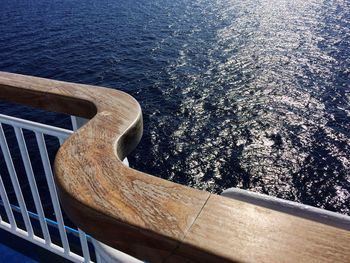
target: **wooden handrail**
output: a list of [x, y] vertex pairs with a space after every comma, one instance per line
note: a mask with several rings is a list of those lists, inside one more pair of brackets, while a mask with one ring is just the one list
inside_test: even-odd
[[75, 224], [95, 238], [111, 246], [141, 259], [153, 262], [350, 262], [350, 232], [348, 231], [247, 203], [226, 198], [167, 181], [124, 166], [121, 160], [137, 146], [142, 134], [142, 116], [140, 107], [136, 100], [121, 91], [97, 87], [0, 72], [0, 99], [92, 119], [70, 137], [60, 148], [55, 160], [55, 180], [63, 208], [69, 217]]

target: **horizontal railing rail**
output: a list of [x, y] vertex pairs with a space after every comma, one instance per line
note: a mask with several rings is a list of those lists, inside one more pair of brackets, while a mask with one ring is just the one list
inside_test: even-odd
[[90, 119], [84, 126], [66, 140], [59, 150], [55, 160], [55, 181], [62, 207], [73, 222], [96, 239], [138, 258], [153, 262], [344, 262], [350, 259], [350, 232], [342, 229], [276, 211], [256, 205], [226, 198], [167, 181], [135, 170], [124, 165], [121, 160], [137, 146], [142, 134], [142, 116], [140, 106], [134, 98], [120, 91], [85, 85], [57, 81], [2, 72], [0, 76], [0, 99], [78, 116]]

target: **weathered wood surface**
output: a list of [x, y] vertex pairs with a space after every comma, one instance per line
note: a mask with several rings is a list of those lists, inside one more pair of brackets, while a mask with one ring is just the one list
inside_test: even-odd
[[142, 134], [142, 116], [139, 104], [131, 96], [119, 91], [97, 87], [0, 72], [0, 99], [92, 119], [67, 140], [60, 149], [55, 160], [55, 180], [63, 208], [74, 223], [100, 241], [139, 258], [153, 262], [350, 262], [350, 232], [265, 208], [211, 194], [167, 181], [132, 169], [123, 165], [121, 161], [138, 143]]

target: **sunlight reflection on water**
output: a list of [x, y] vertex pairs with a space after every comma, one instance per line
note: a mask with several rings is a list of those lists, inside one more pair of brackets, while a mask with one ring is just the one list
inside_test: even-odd
[[135, 96], [143, 108], [145, 123], [145, 134], [140, 146], [130, 158], [130, 163], [138, 169], [181, 183], [218, 193], [227, 188], [236, 186], [349, 214], [350, 186], [350, 111], [349, 107], [350, 29], [350, 1], [340, 0], [321, 1], [311, 0], [286, 1], [282, 0], [218, 0], [124, 1], [120, 2], [98, 1], [40, 1], [10, 2], [0, 5], [1, 32], [0, 37], [0, 70], [119, 88]]

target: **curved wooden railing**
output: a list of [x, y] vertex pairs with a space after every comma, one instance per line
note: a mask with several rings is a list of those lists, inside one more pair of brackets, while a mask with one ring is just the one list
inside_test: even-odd
[[124, 166], [121, 160], [136, 147], [142, 135], [142, 116], [140, 107], [136, 100], [122, 92], [115, 90], [0, 72], [0, 99], [92, 119], [68, 139], [59, 150], [55, 162], [55, 180], [63, 208], [74, 223], [100, 241], [143, 260], [156, 262], [350, 262], [350, 232], [345, 230], [304, 219], [243, 202], [230, 199], [194, 189], [161, 179]]

